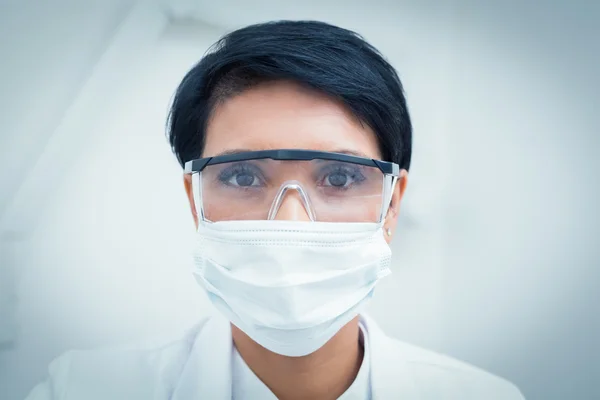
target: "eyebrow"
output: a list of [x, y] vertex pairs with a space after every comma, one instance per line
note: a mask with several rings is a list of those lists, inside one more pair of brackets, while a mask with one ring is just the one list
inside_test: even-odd
[[329, 152], [351, 155], [364, 158], [371, 159], [374, 157], [369, 156], [364, 153], [357, 151], [346, 149], [336, 149]]
[[231, 149], [220, 152], [213, 156], [214, 157], [224, 156], [238, 154], [246, 152], [256, 151], [257, 150], [243, 149]]
[[[315, 150], [317, 151], [321, 151], [335, 153], [346, 154], [369, 159], [373, 158], [364, 153], [353, 150], [347, 149], [336, 149], [334, 150]], [[246, 149], [240, 148], [242, 149], [231, 149], [223, 151], [218, 153], [212, 157], [219, 156], [224, 156], [238, 154], [246, 152], [261, 151], [257, 150]], [[307, 149], [296, 149], [299, 150], [307, 150]], [[278, 150], [276, 149], [267, 149], [270, 150]], [[266, 148], [262, 150], [267, 150]], [[313, 149], [308, 149], [309, 150]]]

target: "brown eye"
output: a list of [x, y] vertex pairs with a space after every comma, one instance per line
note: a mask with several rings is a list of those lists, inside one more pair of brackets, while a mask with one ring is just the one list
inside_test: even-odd
[[346, 186], [346, 185], [348, 181], [348, 177], [346, 174], [337, 172], [337, 173], [330, 174], [327, 178], [329, 185], [337, 187], [341, 187]]
[[256, 180], [255, 176], [252, 175], [248, 173], [241, 173], [236, 175], [235, 176], [234, 178], [237, 185], [243, 187], [253, 186], [253, 184]]
[[220, 172], [217, 179], [223, 184], [227, 186], [241, 188], [248, 188], [257, 187], [263, 185], [263, 178], [260, 170], [251, 164], [247, 163], [238, 163], [240, 164], [229, 165]]

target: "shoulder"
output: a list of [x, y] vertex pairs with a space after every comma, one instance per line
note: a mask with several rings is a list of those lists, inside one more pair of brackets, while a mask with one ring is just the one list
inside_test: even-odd
[[415, 384], [421, 392], [426, 391], [431, 395], [424, 398], [429, 398], [443, 399], [458, 396], [462, 399], [471, 399], [524, 400], [523, 396], [517, 387], [509, 381], [469, 364], [445, 355], [441, 354], [393, 339], [391, 339], [394, 344], [395, 352], [404, 363], [412, 375]]
[[407, 343], [387, 336], [370, 317], [362, 315], [362, 320], [368, 329], [369, 340], [372, 351], [371, 355], [372, 365], [372, 378], [375, 390], [384, 398], [394, 398], [406, 393], [412, 398], [441, 400], [448, 399], [477, 400], [481, 399], [492, 400], [525, 400], [516, 386], [504, 379], [471, 365], [448, 356]]
[[202, 321], [176, 339], [155, 341], [142, 344], [90, 350], [75, 350], [67, 352], [52, 361], [49, 366], [47, 379], [35, 387], [26, 400], [89, 399], [116, 399], [169, 398], [180, 374], [188, 359], [190, 350], [205, 321]]

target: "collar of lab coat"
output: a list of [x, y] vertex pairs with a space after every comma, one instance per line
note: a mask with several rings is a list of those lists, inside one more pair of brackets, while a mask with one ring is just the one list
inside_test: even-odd
[[[231, 399], [232, 376], [232, 358], [233, 344], [231, 336], [231, 327], [229, 321], [220, 316], [216, 316], [207, 320], [203, 325], [196, 338], [189, 358], [181, 374], [171, 400], [182, 400], [194, 398]], [[368, 338], [371, 351], [371, 391], [373, 400], [390, 398], [390, 395], [401, 394], [406, 398], [417, 399], [417, 392], [411, 372], [407, 362], [402, 358], [396, 341], [386, 336], [383, 332], [371, 318], [365, 315], [360, 315], [361, 320], [368, 332]]]

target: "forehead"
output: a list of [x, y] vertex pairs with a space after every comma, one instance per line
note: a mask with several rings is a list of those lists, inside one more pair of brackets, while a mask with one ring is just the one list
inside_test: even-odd
[[203, 157], [212, 156], [235, 150], [302, 149], [357, 153], [369, 158], [381, 158], [377, 139], [373, 131], [361, 122], [339, 102], [325, 95], [290, 82], [279, 81], [261, 84], [224, 101], [216, 107], [207, 127]]

